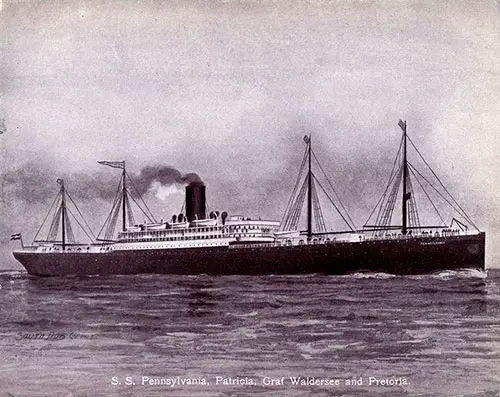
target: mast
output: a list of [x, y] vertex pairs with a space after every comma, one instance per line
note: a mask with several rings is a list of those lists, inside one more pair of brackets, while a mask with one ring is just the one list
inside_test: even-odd
[[62, 231], [62, 249], [64, 252], [66, 245], [66, 209], [65, 194], [65, 190], [64, 183], [63, 179], [59, 179], [58, 178], [57, 183], [58, 181], [61, 187], [60, 189], [61, 195], [61, 211]]
[[[316, 184], [320, 187], [334, 208], [347, 225], [351, 231], [354, 231], [353, 223], [338, 195], [312, 150], [311, 135], [304, 135], [303, 139], [306, 144], [296, 182], [289, 200], [282, 220], [280, 224], [280, 231], [297, 231], [299, 224], [303, 218], [303, 209], [307, 193], [307, 230], [299, 230], [301, 235], [307, 234], [307, 241], [310, 241], [314, 234], [326, 234], [326, 228], [320, 204]], [[329, 194], [324, 188], [313, 173], [312, 168], [312, 156], [314, 156], [316, 163], [337, 199], [339, 206], [336, 205]], [[312, 225], [313, 219], [313, 214], [315, 226], [314, 233]]]
[[309, 240], [312, 236], [312, 180], [311, 157], [311, 135], [309, 135], [308, 140], [308, 184], [307, 207], [307, 234]]
[[402, 184], [403, 182], [402, 206], [402, 234], [405, 235], [407, 234], [407, 205], [406, 203], [408, 198], [407, 195], [407, 142], [406, 125], [406, 121], [401, 121], [400, 119], [399, 125], [403, 131], [403, 179]]
[[126, 205], [127, 197], [126, 182], [126, 178], [125, 161], [123, 161], [123, 166], [122, 179], [123, 177], [122, 184], [122, 223], [123, 227], [122, 230], [126, 232]]
[[99, 164], [108, 166], [112, 168], [117, 168], [122, 170], [119, 184], [111, 211], [101, 230], [98, 235], [99, 238], [101, 232], [105, 229], [104, 241], [108, 241], [112, 240], [113, 235], [117, 226], [117, 222], [120, 216], [120, 212], [122, 212], [122, 230], [126, 231], [128, 221], [129, 224], [133, 223], [133, 216], [130, 210], [130, 203], [128, 199], [127, 184], [126, 180], [128, 176], [126, 172], [125, 161], [98, 161]]

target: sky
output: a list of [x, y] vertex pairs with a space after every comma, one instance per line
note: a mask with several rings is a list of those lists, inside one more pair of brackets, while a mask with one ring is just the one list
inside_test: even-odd
[[[397, 120], [407, 120], [408, 133], [445, 184], [481, 230], [487, 233], [487, 267], [500, 267], [500, 163], [498, 159], [500, 114], [500, 5], [497, 1], [455, 0], [443, 1], [395, 0], [296, 0], [142, 1], [66, 1], [0, 0], [0, 171], [0, 267], [21, 269], [10, 253], [15, 244], [8, 242], [10, 234], [22, 232], [26, 243], [32, 240], [58, 190], [55, 180], [61, 176], [96, 233], [104, 221], [118, 182], [119, 171], [96, 164], [98, 160], [125, 161], [132, 177], [150, 166], [173, 166], [183, 174], [196, 172], [206, 184], [209, 208], [256, 217], [281, 219], [304, 151], [303, 134], [311, 134], [315, 152], [357, 226], [361, 227], [384, 189], [401, 135]], [[182, 188], [161, 200], [152, 191], [144, 197], [159, 218], [169, 219], [183, 204]], [[344, 228], [335, 218], [333, 227]]]

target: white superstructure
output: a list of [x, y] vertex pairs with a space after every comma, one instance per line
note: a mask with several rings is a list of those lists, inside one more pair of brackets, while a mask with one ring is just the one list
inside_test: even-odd
[[223, 223], [221, 219], [205, 219], [182, 224], [176, 223], [170, 224], [165, 222], [161, 228], [158, 224], [150, 225], [146, 224], [137, 226], [118, 233], [118, 241], [110, 246], [112, 250], [151, 249], [227, 246], [232, 243], [270, 243], [275, 241], [275, 234], [279, 227], [279, 222], [270, 220], [255, 220], [241, 216], [232, 216]]

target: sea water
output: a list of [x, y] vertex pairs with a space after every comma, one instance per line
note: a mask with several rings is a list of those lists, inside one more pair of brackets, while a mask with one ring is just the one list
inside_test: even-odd
[[17, 271], [0, 273], [0, 397], [52, 396], [251, 396], [497, 396], [500, 392], [500, 271], [490, 270], [486, 273], [464, 270], [421, 276], [396, 276], [385, 274], [356, 274], [342, 277], [317, 275], [303, 276], [176, 276], [154, 275], [91, 277], [36, 278]]

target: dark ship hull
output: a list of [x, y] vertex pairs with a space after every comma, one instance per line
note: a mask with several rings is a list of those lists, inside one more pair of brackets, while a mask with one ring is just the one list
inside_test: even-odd
[[23, 251], [14, 252], [15, 258], [25, 267], [29, 274], [40, 276], [134, 274], [142, 273], [192, 275], [206, 274], [211, 275], [282, 275], [313, 274], [342, 275], [360, 272], [380, 272], [399, 275], [432, 273], [447, 270], [470, 268], [485, 271], [485, 232], [473, 235], [379, 240], [369, 240], [360, 242], [281, 246], [264, 246], [196, 248], [110, 251], [106, 253], [88, 253], [70, 252], [42, 253]]

